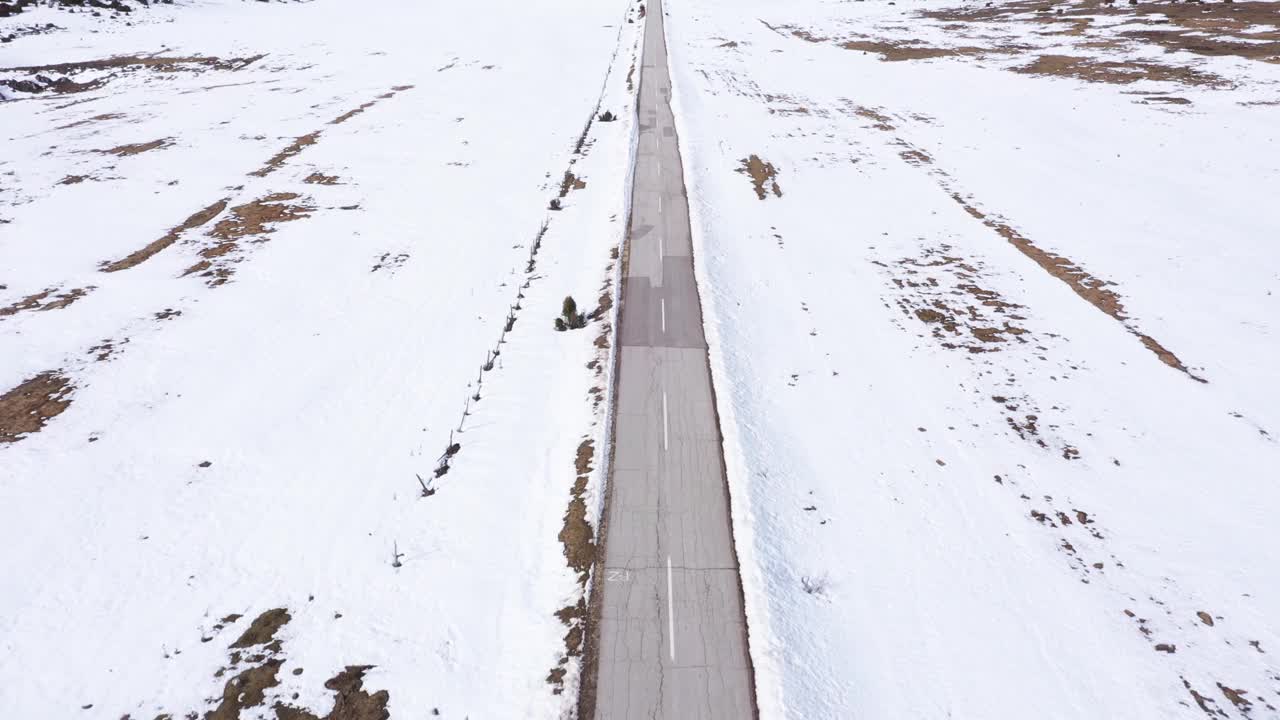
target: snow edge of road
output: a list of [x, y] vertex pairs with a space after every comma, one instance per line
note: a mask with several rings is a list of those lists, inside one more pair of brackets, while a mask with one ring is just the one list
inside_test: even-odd
[[[614, 458], [618, 366], [620, 358], [619, 337], [629, 245], [632, 208], [632, 193], [638, 146], [639, 124], [638, 84], [635, 89], [626, 91], [630, 110], [619, 113], [619, 118], [626, 117], [629, 124], [627, 159], [621, 188], [623, 212], [621, 229], [614, 243], [618, 256], [609, 278], [613, 304], [609, 316], [608, 351], [605, 360], [605, 404], [597, 433], [600, 461], [593, 477], [594, 495], [588, 516], [596, 537], [595, 557], [584, 591], [586, 606], [586, 624], [582, 655], [578, 663], [576, 686], [562, 716], [568, 720], [594, 717], [596, 684], [598, 672], [598, 635], [601, 607], [597, 593], [604, 559], [604, 544], [607, 537], [607, 510], [612, 489], [611, 476]], [[628, 55], [631, 70], [640, 65], [645, 24], [639, 24], [632, 34]], [[614, 76], [622, 49], [625, 21], [620, 28], [618, 44], [607, 73], [601, 99], [608, 95], [608, 83]], [[633, 6], [628, 2], [624, 18], [629, 17]]]
[[[730, 378], [722, 352], [717, 301], [706, 265], [708, 255], [707, 228], [715, 213], [707, 207], [692, 169], [693, 158], [690, 153], [681, 152], [681, 165], [688, 209], [693, 256], [692, 261], [707, 344], [708, 362], [720, 433], [730, 507], [731, 530], [742, 589], [748, 651], [753, 670], [755, 707], [758, 718], [781, 718], [787, 716], [781, 690], [778, 660], [771, 650], [780, 646], [774, 637], [764, 579], [756, 555], [754, 520], [748, 479], [749, 471], [742, 445]], [[670, 101], [677, 139], [695, 137], [684, 120], [684, 77], [675, 69], [682, 66], [681, 47], [671, 41], [670, 15], [663, 6], [664, 42], [667, 48], [671, 89]]]

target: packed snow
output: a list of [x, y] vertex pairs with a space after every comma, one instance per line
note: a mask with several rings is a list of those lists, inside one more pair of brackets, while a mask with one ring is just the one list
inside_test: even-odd
[[[191, 0], [136, 9], [126, 17], [37, 6], [3, 21], [0, 62], [0, 439], [0, 674], [0, 715], [11, 718], [273, 717], [296, 709], [323, 717], [341, 700], [371, 717], [560, 717], [573, 713], [588, 576], [565, 535], [589, 546], [599, 504], [608, 376], [618, 251], [624, 234], [634, 110], [630, 77], [641, 26], [633, 2], [357, 3], [323, 0], [303, 4]], [[589, 322], [584, 330], [554, 331], [564, 296], [573, 294]]]
[[1280, 50], [1276, 3], [1148, 4], [885, 2], [668, 0], [667, 32], [715, 381], [719, 396], [762, 718], [1111, 718], [1280, 717], [1280, 566], [1274, 560], [1280, 504], [1280, 384], [1273, 371], [1280, 354], [1280, 226], [1272, 197], [1280, 182]]

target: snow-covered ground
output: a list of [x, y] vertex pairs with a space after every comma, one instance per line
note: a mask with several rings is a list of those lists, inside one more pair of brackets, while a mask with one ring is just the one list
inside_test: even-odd
[[1274, 372], [1280, 353], [1280, 221], [1273, 196], [1280, 183], [1280, 54], [1276, 3], [1087, 6], [1040, 3], [891, 2], [667, 0], [667, 31], [715, 380], [718, 386], [762, 717], [808, 718], [1280, 718], [1280, 531], [1280, 382]]
[[[183, 0], [114, 18], [38, 7], [3, 21], [0, 69], [0, 214], [0, 675], [0, 715], [9, 718], [275, 717], [292, 706], [325, 717], [339, 697], [348, 711], [408, 717], [559, 717], [570, 711], [578, 679], [585, 567], [599, 495], [598, 456], [607, 440], [600, 397], [608, 379], [616, 250], [623, 236], [633, 127], [631, 69], [641, 26], [628, 0], [470, 3]], [[555, 332], [551, 324], [569, 293], [592, 318], [586, 330]], [[606, 109], [619, 120], [585, 124]]]

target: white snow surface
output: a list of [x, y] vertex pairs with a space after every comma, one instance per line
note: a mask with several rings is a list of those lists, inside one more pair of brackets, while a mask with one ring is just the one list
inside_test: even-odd
[[[318, 1], [304, 4], [195, 0], [138, 11], [125, 21], [39, 8], [5, 21], [15, 28], [55, 23], [60, 31], [26, 35], [0, 47], [0, 68], [39, 66], [125, 56], [263, 58], [238, 66], [85, 70], [73, 79], [109, 78], [97, 89], [66, 95], [11, 93], [0, 112], [0, 307], [19, 310], [0, 314], [0, 395], [45, 372], [68, 379], [70, 405], [41, 429], [0, 445], [0, 670], [0, 716], [10, 718], [203, 716], [222, 696], [230, 645], [263, 610], [287, 607], [278, 684], [244, 717], [271, 717], [277, 700], [324, 716], [335, 700], [323, 683], [347, 666], [369, 664], [364, 690], [389, 692], [392, 717], [555, 718], [571, 712], [580, 668], [570, 660], [561, 695], [546, 679], [564, 655], [566, 626], [553, 614], [583, 595], [558, 539], [584, 438], [602, 452], [606, 423], [589, 390], [607, 382], [609, 313], [578, 332], [556, 333], [551, 325], [566, 294], [590, 312], [611, 276], [625, 226], [634, 109], [625, 76], [640, 37], [624, 1], [444, 3]], [[241, 205], [282, 193], [310, 212], [239, 240], [223, 255], [211, 233]], [[133, 268], [104, 273], [100, 264], [125, 258], [223, 198], [229, 207]], [[430, 480], [451, 435], [462, 449], [425, 499], [414, 475]], [[587, 184], [548, 211], [568, 167]], [[598, 103], [620, 120], [592, 125], [581, 154], [574, 150]], [[315, 141], [258, 176], [274, 155], [317, 130]], [[123, 156], [100, 151], [162, 139], [162, 147]], [[204, 258], [230, 277], [183, 274]], [[599, 506], [598, 461], [585, 495], [589, 509]], [[86, 292], [65, 307], [42, 307], [76, 288]], [[527, 265], [532, 242], [549, 219], [532, 271]], [[303, 182], [314, 172], [337, 178], [333, 185]], [[504, 334], [508, 313], [519, 297], [516, 325]], [[494, 348], [502, 351], [488, 373], [479, 369]], [[244, 616], [218, 630], [220, 617]], [[23, 299], [54, 291], [26, 308]]]
[[[1206, 57], [1133, 43], [1116, 56], [1080, 43], [1097, 37], [1042, 33], [1039, 21], [962, 27], [915, 14], [956, 3], [666, 0], [674, 101], [692, 208], [697, 264], [721, 414], [762, 718], [1280, 718], [1280, 535], [1274, 522], [1280, 507], [1280, 382], [1274, 372], [1280, 353], [1280, 227], [1273, 195], [1280, 182], [1280, 66], [1236, 57]], [[1231, 82], [1208, 85], [1149, 79], [1123, 85], [1011, 72], [1040, 54], [1147, 60], [1217, 74]], [[946, 48], [968, 45], [983, 34], [1029, 50], [894, 61], [839, 45], [858, 38]], [[1100, 310], [1012, 243], [1006, 233], [1071, 262], [1120, 298], [1123, 321]], [[742, 165], [753, 154], [774, 167], [780, 196], [766, 181], [759, 199]], [[1144, 334], [1177, 356], [1185, 372], [1161, 361], [1138, 337]], [[1100, 18], [1094, 27], [1111, 33], [1115, 18]]]

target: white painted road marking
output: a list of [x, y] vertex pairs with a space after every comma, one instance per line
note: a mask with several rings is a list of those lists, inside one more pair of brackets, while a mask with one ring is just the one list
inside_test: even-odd
[[667, 397], [665, 390], [663, 396], [663, 428], [664, 450], [668, 449], [668, 420]]
[[675, 644], [674, 621], [673, 586], [671, 567], [671, 559], [668, 555], [667, 562], [668, 607], [669, 629], [669, 649], [671, 661], [675, 663]]
[[630, 580], [629, 574], [629, 570], [625, 569], [609, 569], [607, 572], [606, 582], [625, 582]]
[[661, 319], [661, 324], [662, 332], [665, 333], [666, 331], [666, 323], [665, 302], [665, 298], [660, 299]]

